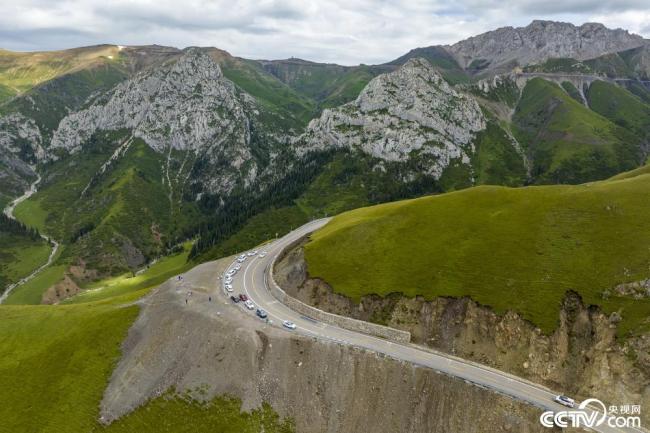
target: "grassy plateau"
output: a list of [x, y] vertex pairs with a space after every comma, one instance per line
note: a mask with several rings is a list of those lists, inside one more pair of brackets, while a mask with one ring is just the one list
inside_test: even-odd
[[456, 192], [358, 209], [338, 215], [324, 228], [313, 234], [305, 249], [310, 276], [325, 279], [337, 292], [356, 300], [367, 294], [387, 295], [394, 292], [431, 299], [440, 296], [458, 297], [467, 296], [502, 313], [508, 310], [516, 311], [549, 334], [557, 327], [560, 304], [567, 290], [577, 291], [586, 303], [598, 305], [606, 312], [620, 311], [619, 336], [650, 329], [650, 299], [634, 299], [605, 293], [618, 284], [648, 278], [650, 271], [650, 226], [646, 223], [650, 210], [650, 175], [645, 168], [611, 180], [572, 186], [544, 186], [517, 188], [482, 186]]

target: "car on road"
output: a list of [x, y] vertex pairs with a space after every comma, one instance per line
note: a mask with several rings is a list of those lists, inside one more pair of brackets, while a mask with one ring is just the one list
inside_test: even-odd
[[263, 258], [265, 257], [267, 253], [265, 252], [263, 252], [259, 254], [259, 258]]
[[268, 316], [268, 314], [265, 310], [261, 309], [258, 308], [256, 312], [257, 316], [263, 319], [267, 318]]
[[226, 274], [227, 277], [229, 277], [233, 276], [236, 272], [235, 270], [229, 270]]
[[244, 302], [248, 300], [248, 299], [247, 295], [243, 294], [239, 294], [239, 299]]
[[254, 303], [249, 299], [245, 301], [244, 304], [249, 310], [253, 310], [255, 307]]
[[239, 263], [243, 263], [245, 260], [245, 258], [238, 258], [237, 261]]
[[240, 302], [239, 298], [238, 298], [234, 296], [230, 296], [230, 299], [235, 303], [236, 303]]
[[226, 284], [231, 284], [233, 280], [232, 277], [229, 276], [224, 280]]
[[562, 405], [567, 407], [572, 408], [575, 406], [575, 400], [574, 400], [569, 397], [562, 395], [559, 395], [555, 396], [554, 401]]
[[232, 292], [233, 290], [233, 286], [231, 284], [227, 284], [226, 283], [225, 288], [227, 292]]
[[248, 252], [247, 255], [248, 256], [254, 256], [255, 254], [255, 253], [251, 251], [252, 252]]
[[239, 264], [237, 265], [233, 268], [236, 272], [237, 271], [241, 269], [241, 265]]
[[292, 330], [296, 329], [296, 325], [293, 322], [286, 320], [283, 321], [283, 326], [287, 328]]

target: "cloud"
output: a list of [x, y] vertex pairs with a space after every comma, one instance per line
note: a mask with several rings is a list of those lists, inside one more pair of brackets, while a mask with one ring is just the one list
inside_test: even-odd
[[599, 21], [611, 27], [621, 27], [649, 37], [650, 5], [646, 0], [522, 0], [518, 1], [478, 0], [445, 1], [439, 0], [332, 0], [325, 2], [318, 0], [182, 0], [114, 0], [27, 0], [17, 1], [0, 0], [0, 47], [16, 50], [43, 50], [104, 43], [130, 45], [155, 43], [180, 47], [195, 45], [219, 47], [239, 56], [270, 59], [294, 56], [314, 60], [346, 64], [382, 63], [396, 58], [414, 47], [451, 43], [498, 27], [526, 25], [534, 19], [555, 19], [579, 24], [589, 21]]

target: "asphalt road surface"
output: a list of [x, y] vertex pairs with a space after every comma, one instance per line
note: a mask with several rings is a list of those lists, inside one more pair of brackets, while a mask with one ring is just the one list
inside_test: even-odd
[[[253, 256], [247, 256], [240, 269], [233, 277], [233, 293], [223, 292], [228, 295], [244, 293], [254, 302], [255, 306], [264, 309], [268, 314], [268, 320], [278, 327], [283, 327], [282, 321], [288, 320], [296, 324], [296, 329], [286, 332], [294, 332], [374, 351], [396, 359], [413, 363], [464, 380], [477, 386], [483, 387], [533, 405], [544, 411], [563, 411], [568, 409], [552, 401], [554, 397], [560, 393], [498, 370], [410, 344], [401, 344], [322, 323], [297, 313], [278, 301], [269, 291], [268, 286], [270, 265], [286, 246], [303, 236], [318, 229], [327, 223], [330, 219], [323, 219], [313, 221], [291, 232], [284, 237], [264, 246]], [[648, 430], [633, 428], [613, 428], [605, 422], [591, 430], [604, 433], [622, 432], [639, 433]], [[232, 305], [246, 309], [242, 302]], [[585, 411], [587, 415], [594, 413], [588, 407]], [[251, 310], [250, 315], [259, 320], [255, 315], [255, 310]], [[263, 251], [268, 253], [262, 258], [259, 254]], [[236, 260], [228, 269], [238, 264]]]

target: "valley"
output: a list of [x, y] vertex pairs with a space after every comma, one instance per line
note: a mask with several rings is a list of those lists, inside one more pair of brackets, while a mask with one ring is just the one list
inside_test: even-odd
[[[650, 261], [647, 219], [650, 203], [650, 42], [638, 35], [592, 23], [582, 25], [536, 20], [524, 27], [504, 27], [452, 44], [415, 48], [384, 64], [348, 66], [299, 59], [263, 60], [238, 57], [216, 47], [188, 47], [101, 45], [47, 52], [0, 52], [0, 301], [0, 430], [40, 432], [256, 431], [275, 432], [543, 432], [539, 417], [542, 410], [560, 411], [553, 397], [564, 393], [581, 401], [593, 397], [609, 405], [632, 404], [650, 407]], [[230, 276], [232, 289], [223, 282], [239, 254], [253, 250]], [[601, 425], [595, 431], [646, 431]], [[253, 309], [244, 308], [238, 294], [249, 296]], [[639, 414], [644, 428], [649, 422], [647, 411]], [[382, 326], [381, 338], [367, 330]]]

